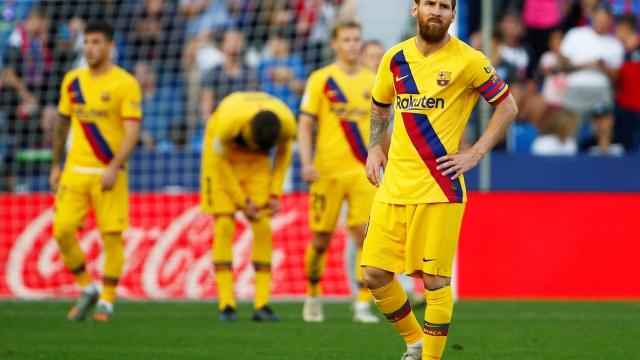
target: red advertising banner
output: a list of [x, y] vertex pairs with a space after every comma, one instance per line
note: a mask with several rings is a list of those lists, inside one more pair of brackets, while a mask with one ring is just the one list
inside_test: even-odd
[[[217, 293], [212, 271], [211, 242], [213, 237], [212, 218], [200, 212], [198, 195], [134, 194], [131, 198], [131, 224], [125, 235], [125, 266], [118, 290], [121, 297], [144, 299], [198, 299], [215, 297]], [[78, 291], [69, 272], [63, 268], [55, 241], [51, 235], [53, 213], [51, 196], [46, 194], [0, 195], [0, 297], [34, 298], [67, 297], [76, 295]], [[310, 238], [307, 222], [307, 194], [292, 194], [284, 197], [281, 214], [273, 218], [274, 248], [272, 264], [273, 274], [273, 294], [275, 298], [305, 295], [304, 250]], [[250, 259], [252, 238], [250, 226], [242, 217], [238, 217], [236, 237], [233, 249], [236, 292], [239, 299], [250, 299], [253, 295], [253, 270]], [[344, 265], [345, 231], [338, 230], [329, 250], [326, 271], [323, 281], [324, 292], [330, 296], [344, 297], [350, 295], [350, 285]], [[85, 227], [79, 232], [78, 238], [87, 256], [87, 266], [94, 278], [99, 279], [103, 261], [100, 237], [94, 221], [90, 215]]]
[[[465, 216], [458, 254], [457, 291], [460, 298], [529, 298], [640, 299], [640, 194], [473, 193], [470, 198]], [[208, 299], [216, 296], [211, 263], [211, 240], [214, 236], [210, 217], [200, 213], [197, 194], [154, 194], [131, 195], [131, 227], [125, 234], [126, 263], [119, 288], [119, 296], [137, 299]], [[0, 195], [0, 297], [29, 299], [76, 296], [78, 290], [60, 261], [57, 246], [51, 236], [51, 224], [53, 213], [51, 196], [46, 194], [8, 195]], [[304, 249], [311, 235], [307, 225], [307, 194], [287, 194], [283, 200], [282, 213], [274, 218], [273, 291], [275, 299], [305, 296], [305, 283], [303, 267]], [[325, 293], [335, 297], [350, 297], [352, 284], [348, 275], [351, 269], [345, 263], [346, 236], [343, 229], [339, 229], [330, 247], [326, 272], [322, 282]], [[236, 292], [241, 300], [253, 297], [253, 271], [250, 260], [252, 236], [248, 223], [238, 216], [234, 256]], [[91, 215], [77, 237], [87, 255], [87, 265], [93, 277], [99, 279], [102, 261], [100, 236]]]

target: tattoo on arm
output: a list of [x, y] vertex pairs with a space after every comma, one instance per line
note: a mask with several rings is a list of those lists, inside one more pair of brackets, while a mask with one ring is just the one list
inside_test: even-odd
[[53, 126], [52, 157], [52, 164], [59, 165], [62, 160], [64, 153], [67, 136], [69, 131], [70, 123], [70, 118], [62, 115], [58, 115], [58, 119], [54, 122]]
[[383, 108], [375, 104], [372, 104], [371, 118], [370, 135], [370, 139], [369, 148], [372, 148], [378, 145], [381, 145], [384, 138], [389, 125], [390, 107]]

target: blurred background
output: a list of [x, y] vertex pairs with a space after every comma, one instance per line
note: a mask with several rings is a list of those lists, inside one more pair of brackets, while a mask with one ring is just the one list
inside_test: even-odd
[[[0, 0], [0, 298], [64, 298], [78, 294], [70, 275], [64, 269], [51, 234], [52, 198], [47, 185], [51, 154], [51, 125], [55, 121], [60, 82], [66, 71], [83, 65], [83, 29], [88, 19], [107, 19], [116, 28], [115, 62], [135, 75], [143, 90], [143, 137], [130, 162], [131, 228], [125, 233], [127, 260], [118, 292], [122, 297], [137, 299], [209, 299], [216, 295], [210, 261], [211, 219], [199, 212], [198, 200], [200, 156], [205, 121], [223, 97], [234, 91], [261, 90], [277, 96], [297, 112], [308, 73], [331, 62], [330, 29], [339, 18], [359, 18], [364, 30], [363, 65], [375, 69], [386, 48], [415, 34], [415, 23], [409, 12], [412, 1], [360, 0]], [[520, 108], [518, 119], [482, 167], [466, 176], [471, 193], [459, 250], [456, 288], [460, 299], [492, 298], [521, 299], [640, 299], [640, 91], [639, 0], [507, 0], [499, 1], [459, 0], [452, 32], [478, 50], [484, 48], [500, 75], [507, 80]], [[274, 219], [274, 296], [283, 300], [304, 296], [303, 252], [309, 238], [306, 187], [300, 178], [300, 163], [295, 157], [288, 175], [282, 213]], [[349, 243], [343, 228], [335, 235], [323, 284], [326, 292], [333, 297], [349, 299], [353, 286], [348, 263]], [[251, 298], [253, 271], [249, 260], [251, 237], [244, 219], [238, 218], [238, 239], [234, 247], [238, 297]], [[95, 277], [101, 267], [99, 234], [91, 217], [79, 236]], [[484, 128], [480, 108], [471, 119], [462, 146], [472, 145]]]

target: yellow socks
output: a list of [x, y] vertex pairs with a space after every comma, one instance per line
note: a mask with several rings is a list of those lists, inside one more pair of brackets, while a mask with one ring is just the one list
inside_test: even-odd
[[71, 270], [72, 273], [75, 281], [79, 287], [84, 288], [90, 285], [91, 284], [91, 280], [89, 275], [86, 270], [84, 263], [83, 264], [76, 268]]
[[395, 279], [388, 284], [380, 288], [371, 291], [376, 305], [389, 321], [396, 330], [403, 338], [408, 345], [414, 344], [422, 340], [422, 330], [411, 308], [406, 294], [398, 281]]
[[252, 259], [255, 272], [255, 292], [254, 309], [260, 309], [269, 303], [270, 298], [271, 272], [272, 240], [272, 235], [269, 217], [267, 213], [261, 213], [260, 219], [251, 223], [254, 238], [253, 245]]
[[213, 243], [213, 259], [216, 283], [218, 291], [219, 301], [219, 307], [221, 310], [228, 306], [235, 308], [237, 307], [233, 290], [232, 248], [233, 237], [235, 230], [235, 223], [233, 217], [229, 216], [217, 216], [214, 221], [215, 231], [215, 239]]
[[324, 271], [326, 254], [325, 252], [319, 253], [311, 243], [307, 247], [305, 253], [305, 270], [307, 277], [307, 295], [311, 297], [316, 297], [322, 294], [321, 293], [320, 280]]
[[104, 248], [105, 259], [103, 271], [103, 290], [100, 297], [100, 300], [112, 303], [116, 300], [116, 289], [124, 264], [124, 251], [122, 234], [118, 232], [119, 233], [103, 233], [102, 237]]
[[270, 264], [267, 264], [254, 262], [255, 276], [255, 292], [254, 309], [260, 309], [268, 304], [270, 299], [271, 270]]
[[65, 224], [54, 224], [53, 234], [58, 246], [61, 258], [66, 268], [71, 271], [77, 284], [83, 288], [89, 285], [91, 281], [85, 267], [85, 256], [76, 239], [76, 228]]
[[451, 286], [447, 286], [433, 291], [425, 290], [427, 306], [426, 306], [423, 342], [423, 359], [435, 360], [441, 359], [447, 338], [449, 325], [452, 316], [453, 308], [453, 296]]
[[358, 248], [356, 251], [355, 268], [355, 273], [357, 282], [359, 287], [356, 299], [357, 302], [369, 302], [371, 298], [371, 293], [365, 285], [363, 281], [361, 263], [362, 252], [362, 248]]

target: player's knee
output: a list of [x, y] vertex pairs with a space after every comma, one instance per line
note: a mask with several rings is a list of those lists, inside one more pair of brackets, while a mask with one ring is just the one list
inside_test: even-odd
[[380, 269], [374, 267], [366, 266], [361, 267], [363, 281], [367, 288], [371, 290], [379, 289], [384, 286], [393, 281], [393, 273]]
[[354, 226], [350, 228], [350, 232], [353, 239], [358, 247], [361, 248], [363, 245], [366, 233], [366, 224], [364, 224], [360, 225]]
[[436, 275], [428, 274], [423, 274], [423, 280], [425, 289], [432, 290], [436, 290], [451, 284], [451, 278]]
[[327, 250], [331, 240], [332, 234], [330, 233], [321, 232], [317, 232], [316, 234], [315, 232], [312, 241], [312, 245], [317, 252], [319, 253], [323, 253]]
[[60, 222], [55, 222], [53, 228], [53, 236], [57, 242], [60, 248], [65, 248], [71, 245], [72, 242], [75, 241], [75, 236], [77, 231], [77, 227], [75, 224]]

